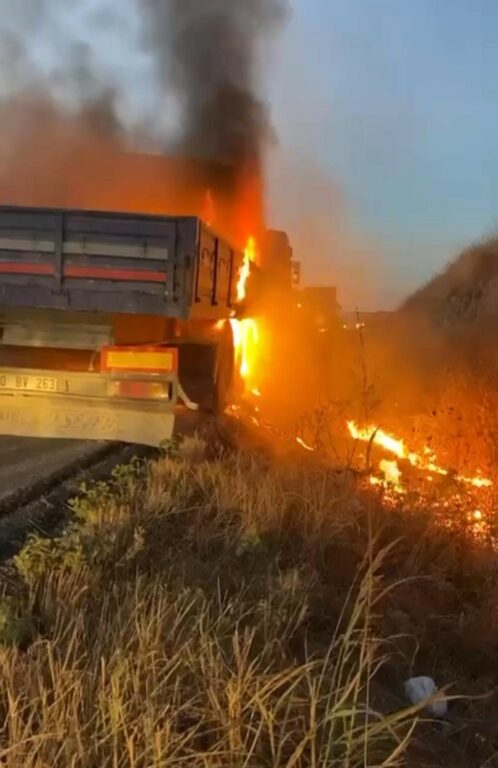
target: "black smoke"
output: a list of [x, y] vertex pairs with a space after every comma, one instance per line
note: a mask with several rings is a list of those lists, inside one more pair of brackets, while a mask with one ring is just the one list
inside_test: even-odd
[[[170, 210], [183, 184], [189, 213], [201, 216], [207, 188], [216, 198], [216, 225], [232, 238], [249, 227], [256, 232], [263, 211], [262, 164], [265, 148], [272, 137], [269, 110], [264, 98], [265, 53], [286, 13], [286, 0], [73, 0], [1, 0], [4, 13], [0, 19], [0, 114], [0, 202], [35, 205], [101, 207], [122, 210]], [[132, 152], [172, 155], [183, 158], [173, 174], [171, 163], [136, 163]], [[249, 210], [252, 218], [249, 226], [244, 219]], [[143, 61], [147, 74], [142, 77]]]
[[[101, 33], [108, 34], [110, 39], [122, 21], [118, 6], [110, 0], [102, 0], [100, 9], [85, 0], [77, 0], [69, 6], [60, 0], [3, 0], [0, 22], [0, 69], [2, 74], [0, 108], [5, 110], [22, 107], [27, 114], [32, 103], [35, 112], [44, 101], [48, 109], [59, 110], [61, 117], [79, 117], [86, 128], [96, 135], [117, 136], [130, 128], [123, 123], [123, 112], [118, 107], [125, 99], [128, 81], [124, 76], [121, 82], [111, 78], [102, 68], [91, 42], [91, 35], [98, 21]], [[85, 29], [79, 32], [76, 23], [70, 25], [71, 17], [84, 19]], [[36, 131], [36, 124], [30, 127]], [[37, 46], [39, 39], [43, 44]]]
[[[152, 114], [146, 118], [159, 129], [174, 92], [181, 116], [174, 144], [179, 152], [230, 162], [238, 166], [259, 164], [264, 147], [272, 137], [270, 117], [263, 93], [264, 68], [262, 62], [265, 47], [272, 38], [286, 14], [286, 0], [126, 0], [103, 0], [99, 3], [77, 0], [69, 6], [62, 0], [3, 0], [5, 6], [0, 25], [0, 65], [9, 96], [36, 92], [74, 113], [81, 113], [97, 132], [108, 134], [131, 128], [123, 118], [123, 106], [131, 97], [128, 67], [135, 57], [146, 55], [150, 60], [155, 82], [142, 84], [157, 93]], [[127, 18], [124, 5], [136, 11], [136, 39], [125, 60], [115, 68], [123, 75], [111, 79], [98, 60], [92, 34], [107, 35], [112, 48], [113, 35], [126, 33]], [[43, 72], [33, 52], [37, 37], [50, 49], [52, 65]], [[80, 35], [70, 23], [72, 17], [84, 20], [85, 32]], [[162, 136], [163, 147], [172, 136]]]
[[142, 0], [148, 45], [154, 54], [159, 78], [164, 88], [173, 87], [180, 104], [181, 126], [177, 142], [181, 151], [190, 155], [207, 157], [229, 163], [239, 168], [257, 169], [261, 162], [263, 149], [272, 137], [269, 111], [262, 94], [262, 79], [264, 75], [261, 59], [265, 44], [273, 35], [285, 16], [286, 0]]

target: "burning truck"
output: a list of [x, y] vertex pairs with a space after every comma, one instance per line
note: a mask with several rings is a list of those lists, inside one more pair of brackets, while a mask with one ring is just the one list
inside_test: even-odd
[[[147, 110], [131, 78], [112, 76], [101, 68], [96, 29], [102, 26], [98, 5], [86, 45], [80, 31], [62, 47], [58, 35], [46, 39], [57, 65], [41, 72], [31, 54], [31, 29], [51, 18], [48, 28], [59, 29], [57, 14], [30, 8], [29, 14], [12, 13], [14, 30], [2, 39], [4, 78], [12, 86], [0, 99], [2, 134], [0, 142], [0, 207], [0, 256], [0, 433], [9, 434], [122, 440], [156, 445], [171, 434], [177, 397], [219, 412], [232, 397], [241, 377], [250, 380], [251, 357], [258, 345], [258, 323], [249, 317], [265, 281], [256, 277], [268, 271], [265, 262], [264, 168], [266, 152], [275, 137], [266, 101], [262, 61], [288, 10], [285, 1], [204, 3], [197, 0], [141, 2], [125, 57], [138, 63], [147, 58], [152, 100]], [[121, 27], [117, 3], [105, 28], [110, 37]], [[9, 41], [18, 55], [9, 55]]]
[[[235, 212], [228, 209], [231, 196], [228, 171], [220, 168], [218, 189], [202, 189], [202, 163], [189, 162], [190, 178], [183, 165], [172, 195], [156, 199], [157, 207], [169, 206], [169, 215], [139, 212], [141, 197], [116, 198], [125, 211], [91, 211], [81, 208], [5, 206], [0, 208], [0, 434], [122, 441], [158, 446], [172, 435], [177, 400], [181, 397], [189, 405], [220, 413], [235, 397], [247, 364], [242, 347], [250, 344], [255, 322], [242, 319], [250, 270], [253, 275], [253, 302], [263, 290], [265, 269], [256, 267], [255, 240], [238, 247], [215, 227], [221, 212], [224, 231], [232, 235], [236, 229]], [[267, 283], [282, 275], [282, 263], [291, 268], [288, 239], [273, 232], [266, 258]], [[133, 169], [152, 167], [150, 158], [131, 157]], [[111, 199], [91, 194], [106, 205]]]

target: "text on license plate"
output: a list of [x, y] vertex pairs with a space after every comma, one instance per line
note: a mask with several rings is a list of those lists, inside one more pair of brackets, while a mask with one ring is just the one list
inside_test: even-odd
[[57, 379], [53, 377], [40, 376], [34, 375], [10, 374], [0, 374], [0, 390], [5, 389], [48, 393], [57, 391]]

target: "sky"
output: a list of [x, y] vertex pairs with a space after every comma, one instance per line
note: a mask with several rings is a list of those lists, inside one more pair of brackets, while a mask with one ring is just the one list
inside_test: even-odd
[[[268, 201], [270, 225], [289, 230], [306, 283], [336, 283], [345, 306], [391, 307], [445, 266], [464, 246], [494, 232], [498, 222], [498, 196], [495, 189], [498, 178], [498, 3], [494, 0], [289, 0], [292, 9], [273, 49], [267, 52], [261, 72], [264, 94], [271, 107], [276, 140], [268, 154]], [[53, 71], [64, 57], [64, 47], [79, 39], [89, 44], [105, 82], [127, 82], [127, 103], [120, 106], [128, 115], [157, 114], [157, 98], [161, 98], [163, 124], [176, 124], [175, 104], [152, 89], [151, 63], [137, 44], [137, 6], [130, 0], [78, 0], [72, 3], [49, 1], [54, 13], [33, 15], [32, 9], [45, 6], [40, 0], [2, 0], [1, 30], [30, 17], [28, 52], [41, 70]], [[2, 82], [0, 61], [0, 91], [13, 88], [13, 72]]]
[[[346, 231], [335, 254], [323, 254], [309, 261], [308, 275], [319, 281], [325, 264], [332, 278], [335, 264], [342, 264], [341, 243], [350, 236], [367, 256], [356, 267], [358, 280], [364, 283], [366, 273], [375, 285], [361, 287], [360, 294], [367, 304], [390, 306], [438, 271], [467, 244], [495, 232], [498, 216], [498, 92], [496, 30], [498, 26], [498, 4], [493, 0], [293, 0], [293, 14], [280, 41], [269, 86], [279, 144], [272, 162], [278, 169], [292, 156], [300, 160], [293, 172], [274, 171], [274, 180], [285, 179], [284, 187], [299, 185], [305, 168], [321, 169], [321, 178], [336, 189], [330, 196], [329, 213]], [[284, 193], [274, 183], [270, 201], [274, 215], [288, 225]], [[354, 300], [354, 276], [348, 275], [347, 300]], [[293, 212], [307, 200], [296, 191]]]

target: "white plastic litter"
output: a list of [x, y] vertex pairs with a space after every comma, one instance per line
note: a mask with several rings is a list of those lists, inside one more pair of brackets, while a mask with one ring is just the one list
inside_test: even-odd
[[[405, 694], [413, 705], [418, 705], [423, 703], [437, 694], [438, 690], [434, 679], [424, 676], [409, 679], [405, 684]], [[428, 713], [435, 717], [441, 718], [446, 716], [448, 711], [448, 701], [444, 697], [435, 701], [428, 703], [425, 708]]]

